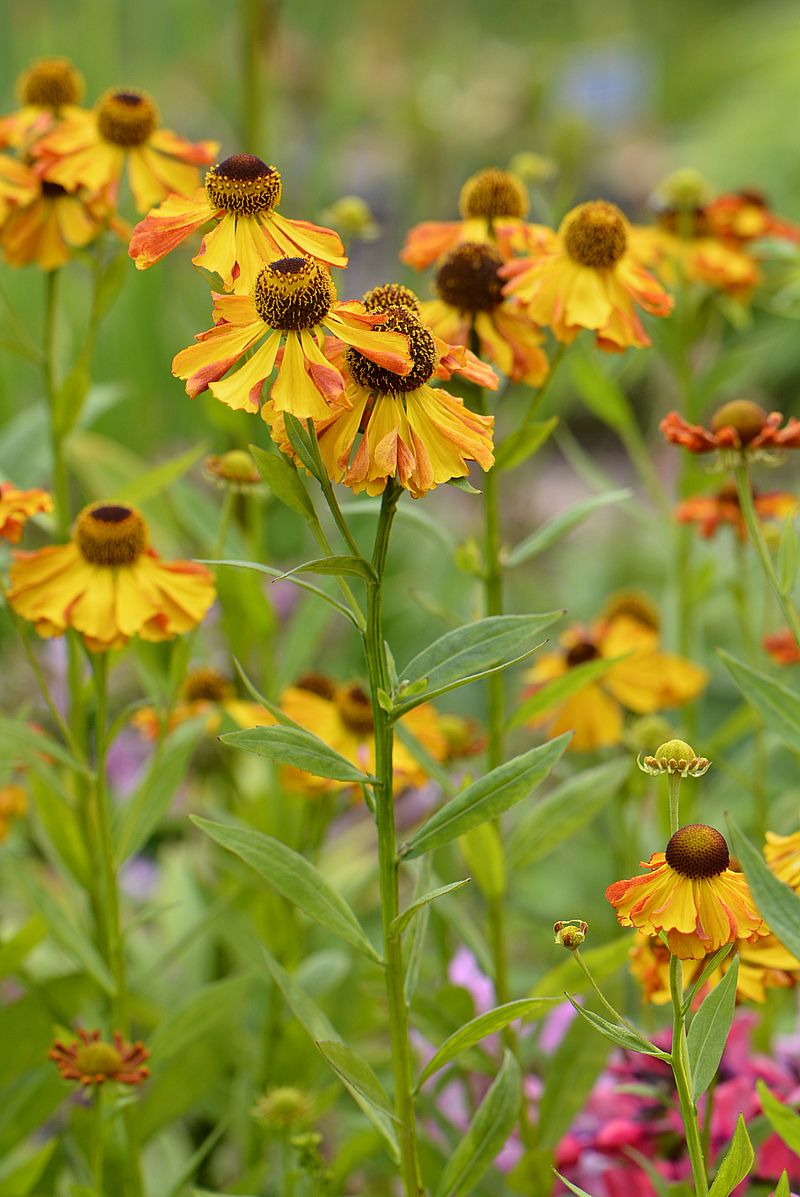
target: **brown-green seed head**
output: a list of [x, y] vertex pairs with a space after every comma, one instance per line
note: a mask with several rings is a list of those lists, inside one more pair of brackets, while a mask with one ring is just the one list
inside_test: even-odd
[[730, 401], [719, 408], [714, 414], [711, 420], [711, 428], [715, 433], [727, 426], [733, 427], [737, 432], [742, 446], [750, 443], [763, 429], [767, 419], [767, 412], [757, 404], [748, 400], [739, 399]]
[[467, 242], [450, 251], [437, 269], [434, 285], [439, 297], [447, 304], [465, 313], [492, 311], [502, 303], [503, 297], [502, 290], [504, 282], [498, 274], [504, 260], [491, 245], [475, 242]]
[[610, 269], [621, 259], [628, 247], [627, 223], [620, 209], [612, 203], [601, 200], [581, 204], [568, 213], [561, 225], [561, 231], [567, 252], [572, 259], [581, 265], [598, 269]]
[[464, 219], [477, 218], [491, 219], [500, 217], [523, 218], [529, 210], [529, 197], [523, 181], [514, 173], [496, 168], [487, 168], [471, 176], [464, 184], [460, 193], [459, 208]]
[[211, 203], [227, 212], [249, 215], [272, 211], [279, 204], [282, 193], [282, 178], [276, 167], [268, 165], [256, 156], [248, 154], [237, 154], [228, 158], [208, 171], [205, 180], [206, 192]]
[[403, 307], [388, 308], [386, 323], [379, 326], [379, 331], [397, 331], [408, 337], [409, 351], [413, 365], [409, 373], [403, 376], [398, 375], [372, 361], [350, 346], [346, 352], [347, 367], [355, 382], [377, 395], [385, 395], [411, 392], [426, 383], [434, 372], [437, 360], [436, 348], [433, 336], [412, 311]]
[[186, 703], [205, 702], [220, 703], [232, 697], [234, 692], [231, 683], [211, 667], [199, 667], [188, 674], [182, 685], [181, 696]]
[[330, 274], [326, 268], [309, 256], [280, 258], [262, 268], [257, 278], [253, 297], [256, 309], [264, 322], [274, 329], [282, 331], [301, 331], [315, 328], [325, 319], [336, 299], [336, 291]]
[[309, 673], [304, 675], [295, 683], [295, 687], [326, 699], [332, 701], [336, 694], [336, 685], [331, 679], [324, 675], [317, 673]]
[[666, 848], [666, 861], [671, 868], [682, 876], [695, 880], [706, 879], [722, 874], [728, 867], [730, 860], [729, 850], [726, 841], [719, 831], [712, 827], [700, 824], [690, 824], [681, 828], [673, 834]]
[[420, 311], [420, 302], [416, 294], [407, 286], [394, 282], [377, 286], [366, 292], [363, 297], [362, 302], [369, 313], [384, 312], [391, 307], [399, 307], [406, 308], [416, 314]]
[[335, 702], [340, 717], [348, 730], [360, 737], [372, 736], [374, 727], [373, 712], [370, 698], [360, 685], [354, 683], [338, 688], [335, 697]]
[[109, 567], [133, 565], [145, 550], [147, 542], [147, 532], [145, 523], [140, 513], [133, 508], [115, 504], [98, 503], [84, 508], [76, 519], [73, 535], [83, 558], [91, 564]]
[[115, 1075], [122, 1066], [122, 1056], [112, 1045], [99, 1041], [84, 1045], [78, 1050], [75, 1061], [75, 1065], [82, 1075], [92, 1077], [101, 1076], [110, 1077]]
[[693, 748], [682, 740], [672, 739], [660, 745], [654, 755], [658, 763], [673, 761], [680, 763], [681, 761], [690, 762], [697, 758]]
[[57, 110], [64, 105], [78, 104], [84, 95], [84, 78], [66, 58], [38, 59], [18, 77], [16, 88], [22, 104]]
[[145, 144], [159, 124], [157, 110], [151, 99], [144, 93], [120, 90], [107, 92], [97, 105], [97, 124], [100, 135], [107, 142], [121, 148], [130, 149]]

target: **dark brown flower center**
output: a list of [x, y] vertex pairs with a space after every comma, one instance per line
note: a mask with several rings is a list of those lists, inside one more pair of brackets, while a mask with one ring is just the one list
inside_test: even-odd
[[209, 667], [201, 667], [191, 672], [184, 681], [181, 691], [184, 701], [188, 703], [203, 702], [220, 703], [231, 697], [233, 692], [230, 682], [215, 670]]
[[336, 694], [335, 701], [341, 719], [349, 731], [360, 737], [367, 737], [372, 735], [374, 726], [373, 719], [372, 705], [369, 697], [359, 685], [353, 683], [339, 688]]
[[105, 141], [122, 148], [134, 148], [146, 143], [157, 127], [158, 115], [155, 106], [149, 97], [142, 93], [130, 91], [113, 91], [106, 94], [97, 106], [97, 121], [99, 133]]
[[580, 204], [563, 219], [561, 230], [565, 247], [570, 257], [579, 264], [597, 269], [610, 269], [621, 259], [627, 248], [627, 225], [623, 214], [615, 204], [601, 200]]
[[336, 298], [336, 291], [330, 275], [326, 268], [309, 257], [290, 257], [276, 260], [262, 268], [256, 280], [254, 302], [258, 312], [264, 322], [274, 329], [282, 331], [300, 331], [314, 328], [324, 320]]
[[730, 859], [727, 843], [721, 833], [712, 827], [700, 824], [691, 824], [681, 828], [673, 834], [666, 848], [666, 861], [671, 868], [683, 876], [694, 880], [707, 879], [721, 874], [727, 869]]
[[312, 672], [302, 676], [296, 683], [296, 688], [312, 693], [331, 701], [333, 700], [336, 694], [336, 686], [334, 682], [324, 675]]
[[580, 641], [569, 649], [566, 655], [566, 662], [568, 669], [577, 666], [592, 660], [598, 659], [601, 655], [599, 650], [595, 644], [589, 641]]
[[420, 308], [419, 299], [409, 287], [398, 283], [387, 283], [373, 288], [364, 294], [362, 302], [369, 313], [384, 312], [391, 307], [404, 307], [418, 315]]
[[110, 567], [133, 565], [145, 549], [147, 541], [147, 530], [142, 516], [134, 509], [126, 506], [101, 503], [84, 508], [76, 520], [74, 531], [75, 540], [84, 559], [94, 565]]
[[485, 218], [489, 220], [498, 217], [524, 218], [529, 208], [529, 197], [523, 181], [515, 174], [496, 168], [487, 168], [470, 177], [462, 187], [459, 204], [460, 212], [465, 219], [476, 218]]
[[387, 322], [379, 327], [379, 331], [397, 331], [408, 337], [409, 351], [413, 365], [408, 375], [400, 376], [377, 364], [352, 347], [348, 347], [346, 354], [347, 367], [354, 380], [360, 385], [378, 395], [385, 395], [411, 392], [427, 382], [433, 373], [437, 359], [434, 337], [411, 310], [403, 307], [387, 308]]
[[675, 205], [670, 205], [659, 210], [657, 217], [657, 224], [667, 232], [679, 235], [684, 238], [698, 238], [707, 236], [710, 230], [708, 218], [705, 207], [699, 205], [689, 209]]
[[248, 154], [236, 154], [226, 159], [207, 172], [205, 182], [208, 197], [212, 204], [229, 212], [250, 215], [273, 210], [279, 204], [282, 193], [282, 181], [280, 173], [274, 166], [268, 165], [256, 156]]
[[711, 428], [714, 432], [718, 432], [724, 427], [729, 426], [735, 428], [742, 446], [750, 443], [764, 428], [767, 418], [767, 412], [753, 401], [739, 399], [731, 401], [725, 404], [716, 411], [711, 420]]
[[655, 605], [646, 594], [635, 591], [622, 591], [612, 597], [605, 605], [604, 614], [607, 619], [612, 619], [622, 616], [627, 616], [656, 631], [660, 631], [661, 623], [659, 612]]
[[41, 185], [41, 193], [44, 198], [53, 199], [58, 199], [68, 194], [67, 189], [57, 183], [45, 180]]
[[435, 287], [441, 299], [447, 304], [463, 312], [474, 313], [493, 310], [501, 304], [503, 282], [498, 273], [504, 261], [498, 252], [488, 244], [468, 242], [457, 247], [448, 253], [439, 267], [435, 277]]
[[64, 105], [78, 104], [83, 95], [84, 85], [83, 77], [66, 58], [40, 59], [20, 76], [17, 85], [18, 93], [23, 104], [56, 110]]

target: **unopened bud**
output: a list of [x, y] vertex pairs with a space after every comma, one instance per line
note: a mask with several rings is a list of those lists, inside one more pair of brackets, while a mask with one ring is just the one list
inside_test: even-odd
[[588, 923], [582, 920], [556, 921], [553, 927], [555, 938], [555, 943], [571, 951], [578, 949], [584, 943], [588, 930]]

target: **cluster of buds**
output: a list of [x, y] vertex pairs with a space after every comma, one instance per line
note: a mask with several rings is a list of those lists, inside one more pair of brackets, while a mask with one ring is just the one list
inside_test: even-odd
[[672, 775], [677, 774], [684, 778], [689, 777], [699, 777], [706, 773], [712, 763], [708, 758], [698, 757], [693, 748], [683, 740], [673, 739], [662, 744], [653, 756], [644, 756], [640, 754], [637, 758], [637, 764], [642, 771], [651, 775], [657, 775], [665, 773]]
[[554, 923], [553, 929], [555, 937], [555, 943], [573, 952], [582, 946], [588, 932], [588, 922], [571, 918], [570, 920], [561, 920]]

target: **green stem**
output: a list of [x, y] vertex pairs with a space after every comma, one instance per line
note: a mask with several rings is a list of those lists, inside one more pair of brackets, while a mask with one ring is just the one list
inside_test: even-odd
[[683, 1004], [683, 977], [681, 960], [673, 955], [670, 959], [670, 987], [673, 1011], [672, 1064], [695, 1187], [696, 1197], [708, 1197], [708, 1180], [698, 1120], [697, 1108], [692, 1095], [692, 1087]]
[[672, 835], [680, 828], [680, 818], [679, 799], [681, 783], [682, 779], [680, 774], [668, 774], [669, 801], [670, 835]]
[[372, 561], [378, 583], [369, 586], [365, 648], [373, 708], [375, 760], [375, 799], [386, 988], [395, 1092], [395, 1104], [405, 1197], [422, 1197], [423, 1191], [418, 1152], [413, 1094], [413, 1076], [409, 1037], [408, 1013], [404, 991], [404, 969], [401, 938], [392, 931], [392, 923], [399, 913], [399, 883], [393, 793], [393, 727], [378, 700], [378, 690], [390, 691], [384, 639], [382, 606], [383, 578], [392, 523], [401, 491], [393, 480], [389, 480], [383, 495]]
[[267, 71], [262, 68], [264, 48], [271, 38], [275, 23], [274, 0], [241, 0], [242, 101], [241, 122], [242, 148], [248, 153], [259, 154], [263, 151], [265, 116], [267, 109], [262, 86], [262, 75], [267, 78]]
[[103, 1194], [104, 1150], [103, 1086], [97, 1084], [94, 1088], [93, 1103], [93, 1125], [92, 1130], [93, 1140], [91, 1145], [92, 1155], [92, 1178], [94, 1188], [97, 1194]]
[[60, 539], [66, 539], [70, 524], [69, 482], [63, 451], [63, 434], [58, 404], [55, 362], [55, 343], [57, 323], [58, 296], [60, 272], [56, 269], [46, 273], [46, 286], [42, 360], [46, 393], [49, 407], [54, 499], [57, 530]]
[[580, 952], [580, 948], [574, 948], [572, 953], [602, 1005], [607, 1012], [613, 1017], [614, 1021], [621, 1023], [641, 1041], [646, 1044], [647, 1041], [640, 1030], [623, 1015], [612, 1006], [605, 997], [596, 982]]
[[734, 471], [742, 514], [752, 542], [758, 554], [764, 574], [774, 593], [788, 626], [791, 631], [796, 643], [800, 648], [800, 617], [790, 597], [782, 590], [769, 549], [764, 538], [763, 531], [755, 509], [747, 461], [742, 453], [740, 464], [736, 466]]

